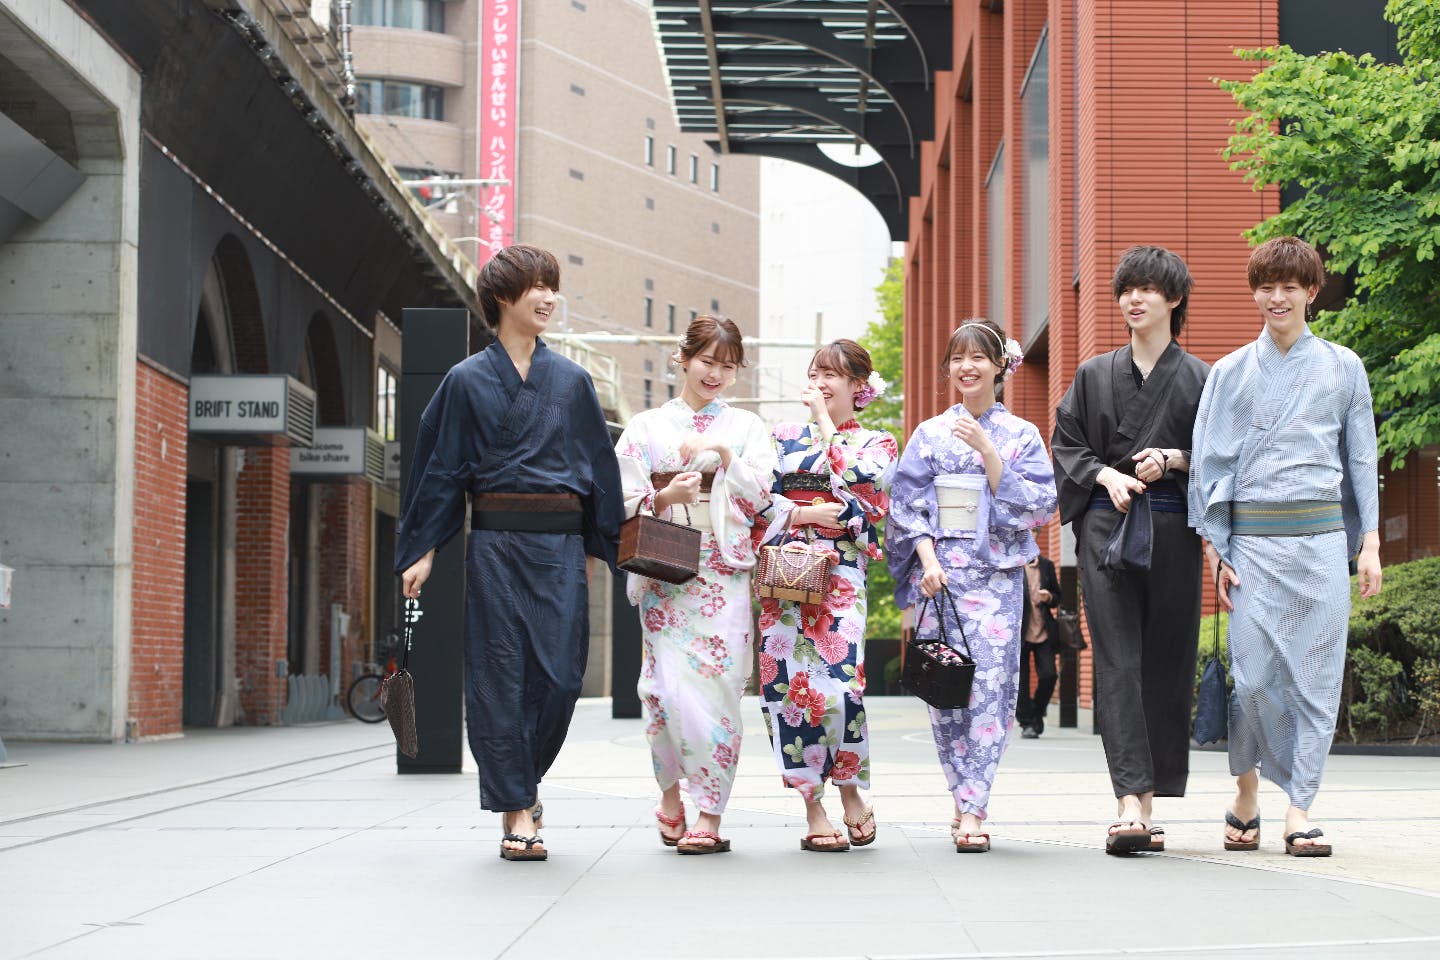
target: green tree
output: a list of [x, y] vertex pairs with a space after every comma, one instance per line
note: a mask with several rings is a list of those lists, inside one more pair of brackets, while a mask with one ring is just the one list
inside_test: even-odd
[[[866, 406], [857, 418], [868, 428], [889, 431], [898, 444], [903, 444], [903, 262], [892, 259], [886, 268], [882, 282], [874, 289], [881, 317], [871, 323], [857, 341], [870, 353], [875, 369], [888, 385], [884, 394]], [[867, 579], [867, 635], [874, 637], [900, 637], [901, 617], [894, 601], [894, 581], [884, 561], [869, 564]]]
[[1316, 320], [1316, 333], [1352, 348], [1365, 361], [1377, 410], [1381, 413], [1380, 448], [1401, 463], [1408, 452], [1440, 441], [1440, 276], [1435, 260], [1440, 238], [1440, 4], [1433, 0], [1389, 0], [1384, 16], [1397, 27], [1401, 64], [1377, 63], [1373, 57], [1337, 53], [1303, 56], [1286, 46], [1236, 52], [1244, 59], [1268, 63], [1250, 80], [1219, 83], [1248, 114], [1237, 126], [1223, 155], [1256, 187], [1294, 184], [1306, 192], [1297, 200], [1247, 233], [1254, 243], [1287, 233], [1301, 236], [1325, 250], [1331, 272], [1353, 274], [1353, 292], [1338, 310], [1326, 311]]

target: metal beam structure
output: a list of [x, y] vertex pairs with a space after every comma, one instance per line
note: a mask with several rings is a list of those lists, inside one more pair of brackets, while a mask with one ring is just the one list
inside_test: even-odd
[[[897, 241], [908, 236], [908, 198], [918, 191], [920, 142], [933, 137], [932, 82], [933, 72], [951, 69], [951, 0], [655, 0], [654, 16], [679, 125], [683, 131], [713, 136], [712, 145], [721, 152], [764, 155], [804, 163], [851, 184], [875, 205]], [[852, 166], [833, 160], [819, 146], [872, 148], [880, 160], [868, 166]]]

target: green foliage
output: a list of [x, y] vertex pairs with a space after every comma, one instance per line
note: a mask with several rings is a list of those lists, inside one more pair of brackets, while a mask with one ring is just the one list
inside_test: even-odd
[[1348, 690], [1346, 718], [1352, 741], [1356, 739], [1355, 724], [1376, 724], [1382, 732], [1387, 731], [1392, 723], [1403, 718], [1406, 706], [1401, 664], [1390, 656], [1362, 647], [1352, 647], [1348, 652]]
[[1386, 568], [1381, 594], [1363, 600], [1352, 581], [1352, 605], [1349, 626], [1347, 672], [1344, 696], [1345, 721], [1353, 741], [1357, 724], [1374, 724], [1384, 732], [1399, 721], [1418, 715], [1417, 738], [1440, 718], [1440, 606], [1435, 599], [1440, 588], [1440, 558], [1428, 558]]
[[1440, 659], [1440, 571], [1440, 558], [1428, 558], [1387, 568], [1384, 572], [1383, 589], [1379, 595], [1361, 600], [1357, 591], [1353, 593], [1349, 628], [1350, 646], [1363, 646], [1382, 652], [1407, 652], [1407, 657]]
[[1440, 375], [1440, 275], [1436, 261], [1440, 237], [1440, 5], [1435, 0], [1389, 0], [1384, 16], [1397, 25], [1402, 64], [1382, 64], [1370, 57], [1335, 52], [1304, 57], [1286, 46], [1236, 52], [1244, 59], [1267, 64], [1251, 80], [1219, 82], [1249, 114], [1238, 123], [1223, 156], [1255, 186], [1297, 185], [1306, 191], [1301, 198], [1248, 233], [1254, 243], [1285, 234], [1299, 235], [1325, 249], [1332, 273], [1354, 272], [1354, 291], [1339, 310], [1323, 312], [1315, 324], [1316, 333], [1352, 348], [1366, 364], [1376, 408], [1383, 418], [1379, 431], [1380, 452], [1395, 455], [1398, 466], [1412, 450], [1440, 441], [1440, 393], [1431, 386]]
[[[889, 431], [899, 446], [903, 444], [903, 412], [902, 389], [903, 363], [903, 263], [892, 258], [881, 282], [875, 289], [881, 318], [871, 323], [858, 341], [870, 353], [875, 369], [888, 385], [884, 394], [866, 406], [857, 418], [868, 428]], [[866, 633], [868, 637], [899, 637], [901, 633], [901, 614], [894, 601], [894, 581], [885, 562], [870, 562], [867, 574], [868, 613]]]

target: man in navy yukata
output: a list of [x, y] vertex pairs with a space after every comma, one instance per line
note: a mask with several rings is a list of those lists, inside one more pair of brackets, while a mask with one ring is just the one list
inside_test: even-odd
[[581, 686], [589, 646], [587, 554], [614, 564], [624, 510], [617, 459], [592, 380], [583, 368], [550, 350], [542, 339], [557, 301], [560, 267], [551, 253], [532, 246], [515, 245], [498, 252], [481, 270], [477, 288], [486, 322], [496, 334], [491, 345], [450, 369], [422, 416], [398, 534], [395, 568], [407, 597], [419, 597], [437, 549], [463, 526], [467, 496], [471, 498], [471, 530], [467, 551], [465, 631], [466, 719], [470, 746], [479, 768], [481, 808], [502, 813], [501, 856], [508, 860], [543, 860], [548, 856], [536, 824], [537, 786], [561, 749]]
[[1253, 250], [1247, 279], [1263, 324], [1259, 337], [1219, 361], [1206, 385], [1194, 427], [1189, 519], [1206, 541], [1206, 556], [1228, 619], [1228, 644], [1233, 682], [1227, 742], [1231, 775], [1237, 776], [1237, 796], [1225, 816], [1224, 847], [1230, 850], [1257, 850], [1260, 840], [1259, 777], [1263, 775], [1286, 792], [1285, 852], [1296, 857], [1330, 856], [1331, 845], [1309, 819], [1336, 725], [1346, 651], [1350, 606], [1349, 561], [1355, 561], [1360, 596], [1374, 597], [1381, 587], [1376, 429], [1365, 365], [1353, 351], [1313, 335], [1306, 317], [1324, 281], [1323, 260], [1313, 247], [1296, 237], [1276, 237]]

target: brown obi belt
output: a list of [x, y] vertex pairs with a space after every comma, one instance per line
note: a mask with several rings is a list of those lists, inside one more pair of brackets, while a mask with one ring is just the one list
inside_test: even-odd
[[[663, 473], [651, 473], [651, 480], [652, 485], [656, 491], [662, 490], [679, 475], [678, 472], [667, 472]], [[712, 491], [715, 474], [711, 472], [701, 474], [700, 491], [707, 493]]]
[[485, 492], [472, 495], [472, 530], [539, 532], [578, 534], [582, 532], [583, 514], [579, 497], [570, 493], [523, 493]]
[[833, 492], [829, 476], [802, 472], [783, 474], [781, 478], [781, 491], [789, 499], [798, 504], [805, 505], [840, 502]]

